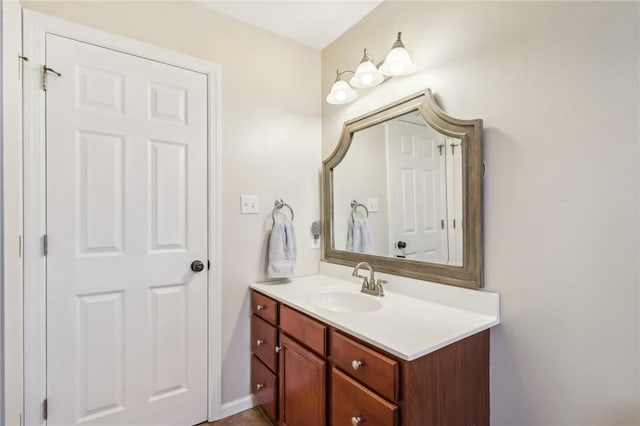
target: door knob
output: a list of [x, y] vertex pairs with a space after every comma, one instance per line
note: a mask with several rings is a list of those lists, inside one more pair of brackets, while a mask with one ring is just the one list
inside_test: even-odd
[[397, 244], [397, 248], [399, 249], [403, 249], [407, 247], [406, 242], [402, 241], [398, 241]]
[[195, 272], [200, 272], [204, 270], [204, 266], [203, 262], [199, 261], [200, 260], [196, 260], [191, 263], [191, 270]]

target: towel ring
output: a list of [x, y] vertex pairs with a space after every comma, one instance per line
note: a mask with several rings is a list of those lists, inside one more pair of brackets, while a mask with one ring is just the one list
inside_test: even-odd
[[289, 210], [291, 215], [291, 221], [295, 220], [294, 219], [294, 213], [292, 208], [286, 203], [281, 199], [276, 199], [274, 202], [274, 208], [272, 212], [273, 225], [276, 221], [276, 215], [275, 217], [276, 212], [286, 206]]
[[353, 199], [350, 205], [352, 209], [351, 214], [352, 219], [355, 220], [354, 213], [355, 213], [357, 208], [361, 206], [364, 210], [367, 218], [369, 217], [369, 213], [368, 209], [364, 204], [360, 203]]

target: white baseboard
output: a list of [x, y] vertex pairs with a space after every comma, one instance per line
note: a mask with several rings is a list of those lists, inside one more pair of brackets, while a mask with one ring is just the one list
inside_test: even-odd
[[221, 409], [220, 416], [217, 420], [225, 418], [238, 413], [252, 408], [258, 404], [254, 399], [252, 394], [247, 396], [222, 404]]

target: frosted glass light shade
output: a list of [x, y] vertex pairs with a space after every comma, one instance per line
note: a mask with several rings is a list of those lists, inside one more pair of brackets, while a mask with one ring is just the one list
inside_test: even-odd
[[329, 94], [326, 99], [327, 102], [331, 104], [343, 104], [348, 103], [352, 101], [357, 97], [357, 93], [350, 87], [348, 83], [343, 80], [336, 80], [333, 85]]
[[359, 88], [368, 88], [376, 86], [384, 81], [384, 76], [380, 73], [375, 65], [367, 54], [366, 49], [365, 49], [363, 57], [353, 76], [350, 81], [351, 86]]
[[417, 66], [413, 62], [409, 54], [401, 40], [401, 33], [398, 33], [398, 38], [394, 44], [391, 51], [387, 55], [384, 62], [378, 70], [384, 75], [391, 76], [407, 75], [413, 73], [417, 70]]

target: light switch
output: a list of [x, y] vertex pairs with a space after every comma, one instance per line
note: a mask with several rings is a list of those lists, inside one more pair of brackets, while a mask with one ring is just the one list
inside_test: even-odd
[[367, 208], [369, 212], [379, 212], [379, 203], [378, 198], [368, 198], [367, 201]]
[[257, 195], [241, 195], [241, 214], [257, 214], [260, 212], [259, 205], [259, 200]]

